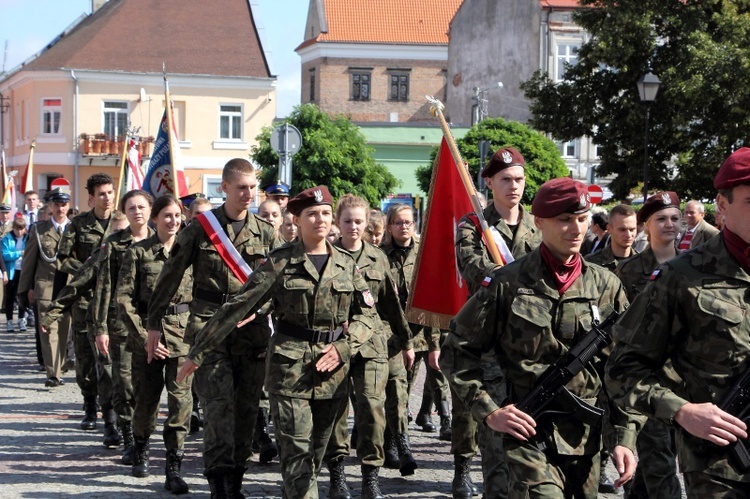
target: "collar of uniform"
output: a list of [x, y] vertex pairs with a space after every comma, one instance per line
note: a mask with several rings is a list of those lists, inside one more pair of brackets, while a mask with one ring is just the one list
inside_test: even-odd
[[524, 265], [529, 272], [522, 273], [518, 281], [520, 288], [525, 288], [534, 290], [539, 294], [547, 296], [555, 300], [574, 298], [582, 296], [582, 288], [579, 283], [580, 279], [588, 272], [590, 265], [584, 258], [581, 258], [581, 275], [565, 292], [561, 297], [554, 283], [554, 279], [543, 258], [539, 246], [518, 262]]
[[[108, 233], [109, 229], [109, 224], [106, 232], [101, 230], [102, 229], [98, 222], [99, 219], [95, 216], [93, 208], [81, 216], [85, 216], [83, 225], [89, 228], [89, 231], [94, 232], [101, 234]], [[111, 214], [110, 216], [110, 223], [111, 221]]]
[[641, 270], [644, 275], [650, 276], [654, 271], [654, 270], [660, 266], [650, 246], [643, 251], [643, 252], [639, 254], [639, 259], [641, 266]]
[[728, 250], [724, 241], [724, 236], [722, 233], [721, 237], [714, 237], [704, 244], [700, 246], [698, 250], [691, 251], [687, 256], [693, 264], [697, 263], [701, 266], [701, 270], [706, 273], [722, 275], [746, 282], [750, 282], [750, 275], [744, 271]]
[[[504, 236], [509, 240], [513, 241], [514, 237], [513, 233], [510, 229], [505, 221], [501, 217], [493, 203], [489, 203], [489, 205], [484, 209], [483, 214], [489, 226], [493, 226]], [[518, 226], [515, 237], [520, 238], [527, 232], [533, 232], [536, 230], [533, 222], [533, 216], [528, 213], [520, 203], [519, 206], [519, 217]]]
[[[234, 246], [239, 246], [250, 238], [251, 235], [260, 235], [260, 230], [254, 214], [248, 210], [246, 215], [245, 222], [239, 233], [235, 235], [233, 242]], [[226, 226], [232, 222], [227, 215], [225, 209], [225, 204], [223, 204], [219, 207], [212, 210], [221, 226]]]
[[326, 241], [326, 245], [329, 253], [329, 259], [323, 271], [323, 275], [319, 275], [313, 264], [306, 256], [303, 243], [299, 240], [292, 243], [292, 253], [289, 260], [289, 264], [301, 265], [305, 268], [309, 275], [319, 281], [334, 277], [339, 274], [344, 267], [341, 261], [342, 256], [339, 252], [344, 250], [339, 250], [333, 247], [330, 242]]

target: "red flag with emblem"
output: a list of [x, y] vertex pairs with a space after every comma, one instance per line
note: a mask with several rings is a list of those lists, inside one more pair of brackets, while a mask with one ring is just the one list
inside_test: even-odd
[[463, 185], [456, 164], [444, 137], [440, 148], [436, 156], [421, 236], [418, 256], [416, 261], [417, 269], [408, 301], [406, 314], [409, 322], [447, 329], [451, 320], [466, 302], [469, 295], [467, 284], [462, 278], [457, 266], [455, 250], [455, 235], [457, 225], [462, 217], [473, 210], [469, 196]]

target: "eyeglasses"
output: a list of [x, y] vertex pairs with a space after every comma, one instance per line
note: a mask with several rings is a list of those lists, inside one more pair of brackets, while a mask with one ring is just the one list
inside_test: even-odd
[[408, 228], [414, 225], [414, 222], [412, 221], [400, 221], [398, 222], [392, 222], [391, 225], [404, 227], [407, 228]]

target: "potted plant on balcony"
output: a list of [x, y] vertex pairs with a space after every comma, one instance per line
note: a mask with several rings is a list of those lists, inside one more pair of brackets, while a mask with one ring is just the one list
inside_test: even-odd
[[84, 155], [88, 155], [91, 153], [92, 145], [92, 138], [89, 134], [82, 133], [80, 136], [82, 145], [83, 153]]
[[102, 133], [98, 133], [94, 135], [93, 146], [93, 154], [102, 154], [106, 138], [106, 134]]

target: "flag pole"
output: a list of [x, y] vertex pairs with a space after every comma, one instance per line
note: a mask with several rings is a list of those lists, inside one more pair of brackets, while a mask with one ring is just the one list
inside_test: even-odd
[[119, 179], [115, 199], [117, 204], [119, 201], [123, 185], [124, 185], [126, 176], [126, 172], [125, 168], [127, 160], [127, 156], [129, 137], [129, 133], [126, 133], [124, 137], [123, 144], [123, 148], [121, 158], [119, 174]]
[[491, 257], [494, 263], [498, 265], [504, 265], [503, 260], [487, 223], [483, 215], [483, 210], [479, 201], [475, 187], [459, 151], [451, 130], [443, 114], [444, 104], [434, 97], [430, 96], [425, 96], [430, 104], [430, 113], [438, 119], [464, 186], [470, 198], [473, 209], [479, 220], [481, 229]]
[[177, 175], [177, 168], [175, 161], [174, 148], [180, 146], [177, 144], [173, 144], [172, 138], [173, 124], [172, 105], [170, 95], [168, 82], [166, 74], [165, 64], [163, 61], [163, 74], [165, 90], [166, 109], [168, 130], [168, 137], [170, 160], [170, 175], [172, 182], [172, 186], [173, 192], [176, 197], [180, 197], [179, 187], [179, 183]]

